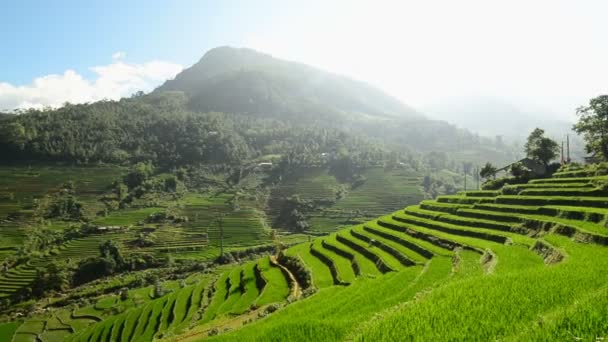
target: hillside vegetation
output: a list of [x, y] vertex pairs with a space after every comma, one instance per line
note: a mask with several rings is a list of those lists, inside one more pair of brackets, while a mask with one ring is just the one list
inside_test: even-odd
[[[59, 308], [13, 323], [0, 326], [4, 334], [20, 341], [37, 336], [43, 340], [105, 341], [162, 339], [170, 341], [225, 340], [283, 340], [296, 341], [387, 340], [566, 340], [576, 338], [592, 340], [608, 335], [605, 323], [607, 290], [605, 274], [608, 270], [607, 198], [602, 190], [608, 179], [593, 169], [571, 167], [556, 173], [552, 178], [537, 179], [520, 186], [525, 194], [505, 195], [502, 190], [461, 192], [457, 195], [439, 197], [394, 212], [282, 250], [277, 254], [218, 268], [208, 273], [192, 276], [179, 287], [157, 298], [151, 297], [136, 304], [117, 295], [101, 296], [93, 307]], [[569, 196], [555, 195], [565, 189]]]
[[148, 161], [167, 168], [203, 164], [242, 166], [269, 155], [281, 157], [296, 156], [305, 167], [316, 166], [324, 162], [319, 156], [324, 153], [349, 153], [364, 163], [379, 163], [389, 159], [390, 152], [402, 154], [398, 159], [411, 159], [415, 152], [453, 152], [453, 159], [501, 162], [512, 159], [510, 149], [444, 122], [429, 120], [402, 103], [367, 84], [318, 70], [305, 65], [281, 60], [252, 50], [221, 47], [209, 51], [197, 63], [149, 94], [137, 93], [130, 98], [75, 105], [67, 104], [59, 108], [22, 110], [16, 115], [3, 115], [0, 121], [0, 143], [3, 147], [2, 161], [27, 160], [47, 160], [86, 164], [98, 162], [115, 163], [129, 163]]

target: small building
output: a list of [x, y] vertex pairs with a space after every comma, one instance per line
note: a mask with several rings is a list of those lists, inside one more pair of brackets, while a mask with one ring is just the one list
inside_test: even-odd
[[592, 154], [592, 155], [584, 157], [584, 160], [586, 164], [595, 164], [604, 161], [602, 157], [598, 155], [597, 151]]
[[542, 176], [546, 175], [547, 171], [547, 167], [542, 163], [527, 157], [520, 160], [503, 167], [497, 170], [497, 172], [503, 171], [508, 172], [512, 165], [520, 163], [525, 167], [530, 170], [536, 176]]
[[257, 164], [257, 167], [258, 169], [267, 170], [272, 168], [273, 164], [272, 162], [261, 162]]

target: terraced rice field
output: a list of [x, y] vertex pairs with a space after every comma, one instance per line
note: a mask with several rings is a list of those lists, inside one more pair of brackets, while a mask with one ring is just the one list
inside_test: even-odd
[[27, 211], [23, 211], [24, 207], [30, 206], [35, 198], [39, 198], [58, 189], [61, 185], [69, 181], [74, 183], [77, 197], [85, 204], [85, 211], [94, 214], [97, 210], [102, 208], [101, 203], [97, 202], [97, 197], [107, 190], [108, 186], [125, 172], [123, 168], [114, 166], [102, 167], [41, 166], [40, 166], [35, 165], [31, 167], [15, 166], [0, 166], [0, 220], [15, 212], [27, 215]]
[[264, 244], [270, 242], [268, 229], [266, 228], [265, 217], [263, 213], [253, 208], [244, 207], [236, 210], [229, 205], [230, 196], [226, 195], [211, 196], [203, 195], [192, 195], [184, 199], [185, 207], [182, 214], [189, 216], [189, 222], [184, 225], [184, 232], [194, 234], [206, 235], [209, 246], [216, 247], [220, 247], [220, 228], [217, 219], [220, 214], [223, 218], [222, 222], [223, 228], [223, 242], [225, 247], [243, 247]]
[[345, 221], [352, 216], [352, 212], [359, 212], [355, 219], [367, 219], [419, 202], [423, 197], [420, 187], [422, 177], [402, 170], [385, 170], [381, 168], [370, 168], [361, 173], [367, 179], [363, 184], [353, 189], [343, 188], [347, 191], [344, 197], [337, 198], [339, 188], [346, 187], [325, 171], [320, 170], [308, 172], [301, 176], [293, 176], [272, 192], [269, 203], [269, 207], [274, 209], [269, 212], [269, 217], [274, 219], [278, 214], [277, 210], [281, 207], [281, 203], [290, 196], [297, 195], [303, 200], [336, 201], [335, 205], [330, 205], [325, 212], [311, 215], [308, 220], [311, 226], [311, 232], [330, 233], [349, 225]]
[[[120, 167], [81, 167], [59, 166], [34, 166], [30, 167], [16, 166], [1, 166], [0, 171], [0, 261], [14, 254], [26, 239], [31, 220], [31, 207], [35, 200], [56, 191], [66, 182], [70, 181], [74, 183], [78, 200], [84, 203], [84, 209], [86, 213], [93, 214], [103, 206], [98, 200], [99, 196], [105, 192], [112, 181], [121, 175], [125, 171]], [[9, 295], [30, 284], [34, 277], [36, 266], [44, 266], [47, 260], [51, 260], [53, 256], [48, 255], [10, 269], [5, 273], [0, 273], [0, 297]], [[90, 246], [78, 246], [79, 242], [75, 242], [74, 246], [67, 244], [60, 253], [62, 258], [73, 258], [81, 256], [90, 255]], [[48, 227], [62, 227], [62, 223], [53, 223]], [[91, 249], [96, 252], [98, 248], [98, 243]]]
[[[287, 248], [282, 254], [227, 267], [207, 281], [193, 284], [118, 315], [109, 316], [70, 335], [68, 339], [78, 341], [150, 340], [164, 338], [168, 341], [195, 341], [206, 339], [213, 341], [303, 341], [314, 340], [331, 341], [458, 340], [596, 340], [608, 335], [605, 319], [608, 307], [606, 277], [608, 273], [608, 208], [595, 204], [605, 200], [601, 195], [573, 197], [554, 196], [554, 184], [577, 184], [569, 189], [595, 189], [596, 178], [559, 178], [559, 183], [552, 180], [535, 180], [533, 195], [504, 195], [499, 191], [473, 191], [422, 202], [366, 222]], [[21, 335], [44, 330], [47, 318], [40, 322], [33, 319], [16, 329]], [[270, 303], [283, 303], [283, 307], [266, 318], [256, 319]], [[76, 312], [85, 318], [88, 311]], [[307, 298], [302, 294], [315, 292]]]
[[[94, 305], [84, 307], [53, 309], [42, 315], [20, 322], [15, 322], [15, 327], [7, 326], [7, 342], [12, 336], [15, 341], [36, 341], [36, 337], [43, 341], [56, 341], [88, 339], [108, 341], [133, 340], [151, 340], [152, 333], [169, 334], [184, 330], [191, 325], [193, 320], [198, 319], [198, 311], [205, 300], [203, 296], [213, 278], [213, 274], [196, 274], [186, 279], [186, 287], [181, 287], [177, 281], [167, 281], [162, 286], [170, 292], [158, 300], [151, 298], [152, 286], [130, 291], [128, 300], [123, 301], [116, 295], [111, 295], [100, 298]], [[143, 321], [149, 318], [156, 320], [147, 324]], [[0, 335], [4, 332], [0, 324]], [[122, 313], [116, 314], [116, 310]]]
[[105, 340], [118, 341], [150, 341], [154, 338], [175, 335], [196, 324], [198, 320], [205, 322], [233, 317], [269, 304], [284, 301], [290, 293], [289, 281], [279, 266], [273, 264], [268, 257], [229, 269], [213, 279], [209, 277], [204, 278], [191, 285], [179, 289], [161, 298], [153, 300], [146, 304], [91, 325], [70, 337], [74, 341]]
[[367, 216], [378, 216], [398, 209], [408, 205], [417, 203], [424, 198], [420, 188], [422, 177], [413, 176], [410, 172], [395, 170], [386, 171], [381, 168], [373, 168], [365, 171], [363, 174], [367, 179], [364, 184], [350, 191], [346, 197], [337, 203], [334, 209], [351, 210], [359, 210], [366, 213]]
[[[297, 305], [290, 305], [270, 318], [230, 333], [210, 338], [213, 340], [304, 340], [311, 338], [328, 341], [350, 339], [359, 341], [400, 340], [492, 340], [497, 338], [511, 340], [557, 340], [573, 338], [593, 339], [608, 335], [603, 314], [605, 306], [590, 305], [606, 294], [605, 275], [608, 270], [608, 229], [606, 225], [608, 210], [594, 203], [605, 200], [599, 196], [569, 197], [567, 205], [554, 196], [554, 183], [570, 189], [594, 189], [593, 178], [569, 180], [561, 176], [558, 181], [538, 180], [529, 184], [535, 191], [524, 196], [510, 196], [495, 192], [474, 192], [442, 197], [400, 210], [386, 216], [292, 248], [286, 252], [299, 258], [311, 271], [315, 286], [326, 289]], [[407, 305], [397, 305], [421, 293], [426, 294]], [[518, 204], [504, 204], [505, 198]], [[451, 313], [458, 307], [458, 314]], [[371, 319], [378, 312], [385, 312]]]
[[7, 296], [13, 294], [22, 288], [30, 285], [33, 281], [36, 275], [37, 269], [45, 267], [49, 262], [56, 261], [63, 261], [75, 263], [82, 259], [99, 254], [99, 245], [107, 240], [112, 240], [120, 243], [125, 241], [130, 238], [129, 232], [113, 232], [115, 233], [96, 234], [68, 241], [61, 245], [56, 254], [50, 254], [29, 260], [27, 263], [22, 264], [10, 269], [5, 273], [0, 274], [0, 297]]

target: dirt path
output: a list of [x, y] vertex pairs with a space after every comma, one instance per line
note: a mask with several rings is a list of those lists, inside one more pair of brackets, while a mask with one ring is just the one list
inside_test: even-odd
[[[209, 332], [216, 329], [220, 332], [227, 330], [235, 330], [241, 328], [244, 322], [251, 320], [254, 321], [259, 318], [259, 313], [264, 311], [268, 306], [268, 304], [257, 309], [221, 322], [215, 323], [211, 326], [206, 327], [199, 330], [195, 328], [191, 331], [185, 334], [175, 337], [169, 338], [165, 341], [178, 342], [190, 342], [197, 341], [206, 337], [208, 337]], [[279, 263], [276, 256], [270, 256], [270, 262], [275, 266], [281, 268], [284, 273], [288, 275], [291, 288], [290, 295], [291, 298], [300, 298], [302, 294], [302, 290], [294, 275], [289, 270], [289, 269]]]
[[243, 322], [250, 320], [255, 320], [259, 317], [257, 313], [262, 312], [268, 307], [268, 304], [257, 309], [224, 321], [217, 323], [212, 326], [197, 331], [196, 328], [188, 333], [175, 337], [171, 338], [165, 341], [178, 342], [189, 342], [198, 341], [204, 338], [208, 337], [209, 332], [214, 329], [217, 329], [220, 333], [225, 331], [227, 329], [231, 331], [243, 327]]
[[289, 277], [290, 279], [290, 283], [292, 287], [290, 296], [293, 298], [298, 299], [302, 295], [302, 291], [300, 286], [295, 277], [290, 271], [289, 269], [279, 263], [276, 256], [272, 255], [271, 257], [270, 255], [270, 262], [274, 265], [281, 268]]

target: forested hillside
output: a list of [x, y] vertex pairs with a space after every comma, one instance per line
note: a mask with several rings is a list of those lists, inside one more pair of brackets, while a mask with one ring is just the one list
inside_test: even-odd
[[500, 162], [512, 159], [507, 148], [462, 129], [458, 129], [444, 122], [428, 120], [405, 105], [369, 85], [325, 72], [300, 64], [279, 60], [252, 50], [225, 48], [212, 49], [196, 64], [148, 95], [140, 93], [126, 99], [75, 105], [67, 104], [60, 108], [22, 111], [19, 116], [8, 116], [0, 123], [0, 142], [6, 152], [0, 157], [4, 160], [50, 160], [85, 163], [98, 162], [118, 163], [148, 161], [167, 167], [191, 164], [240, 164], [270, 154], [283, 156], [293, 154], [310, 166], [317, 166], [320, 153], [343, 153], [374, 164], [388, 159], [389, 152], [406, 155], [410, 152], [451, 152], [450, 158], [457, 160], [479, 159]]
[[[103, 340], [146, 340], [179, 334], [202, 323], [217, 324], [218, 317], [255, 315], [278, 309], [286, 299], [292, 301], [313, 294], [315, 289], [335, 284], [344, 286], [363, 274], [378, 275], [410, 265], [406, 256], [387, 266], [365, 251], [367, 262], [353, 251], [363, 248], [361, 242], [345, 245], [355, 269], [338, 276], [331, 263], [332, 252], [318, 238], [309, 256], [305, 242], [436, 196], [454, 194], [464, 187], [468, 177], [470, 190], [481, 182], [474, 166], [490, 161], [500, 165], [515, 158], [512, 148], [442, 122], [432, 121], [371, 86], [296, 63], [283, 61], [246, 49], [218, 48], [207, 53], [199, 62], [149, 94], [139, 92], [126, 99], [18, 111], [0, 116], [0, 320], [0, 338], [14, 335], [15, 340], [61, 341], [66, 339]], [[304, 273], [320, 271], [314, 275], [314, 289]], [[304, 266], [298, 261], [300, 255], [312, 264]]]

